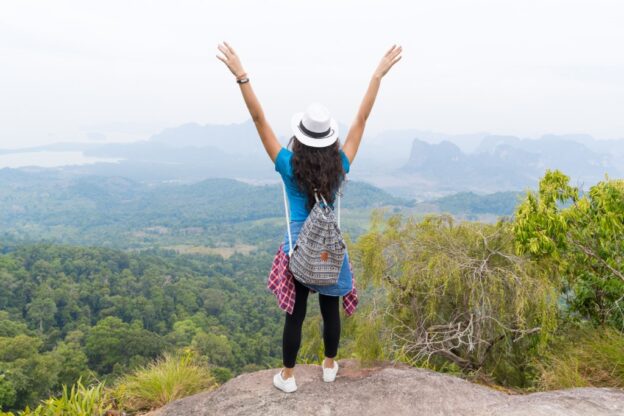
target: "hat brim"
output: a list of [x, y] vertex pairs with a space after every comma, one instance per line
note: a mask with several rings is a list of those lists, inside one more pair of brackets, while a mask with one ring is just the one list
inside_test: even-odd
[[336, 142], [339, 136], [338, 123], [334, 118], [330, 118], [330, 133], [328, 136], [321, 138], [314, 138], [307, 135], [300, 129], [299, 125], [305, 112], [298, 112], [293, 115], [291, 119], [291, 129], [295, 137], [302, 143], [307, 146], [320, 148], [329, 146]]

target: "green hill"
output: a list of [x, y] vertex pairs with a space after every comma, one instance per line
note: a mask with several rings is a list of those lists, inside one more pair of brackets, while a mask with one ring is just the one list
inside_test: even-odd
[[[214, 178], [191, 184], [163, 184], [152, 186], [119, 177], [75, 176], [49, 170], [29, 173], [8, 169], [0, 170], [0, 232], [8, 237], [35, 240], [46, 239], [68, 243], [130, 248], [192, 244], [216, 246], [224, 242], [228, 244], [240, 243], [256, 245], [279, 234], [284, 214], [280, 184], [253, 185], [231, 179]], [[349, 181], [345, 186], [342, 207], [348, 210], [368, 210], [382, 206], [408, 206], [410, 201], [394, 197], [382, 190], [366, 183]]]

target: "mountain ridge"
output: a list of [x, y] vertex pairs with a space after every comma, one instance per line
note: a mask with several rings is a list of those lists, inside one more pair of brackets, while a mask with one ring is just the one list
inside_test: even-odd
[[[514, 190], [518, 191], [535, 186], [547, 168], [561, 170], [572, 178], [572, 182], [586, 187], [603, 179], [605, 174], [615, 177], [624, 176], [624, 140], [597, 140], [586, 134], [546, 134], [535, 140], [516, 136], [484, 133], [453, 135], [410, 129], [387, 131], [364, 137], [358, 156], [349, 173], [350, 178], [371, 183], [392, 193], [410, 199], [428, 199], [456, 192], [492, 192]], [[30, 151], [82, 151], [86, 156], [120, 159], [115, 162], [102, 162], [85, 165], [66, 166], [61, 169], [71, 173], [129, 177], [139, 181], [155, 183], [169, 181], [196, 181], [212, 177], [224, 177], [262, 181], [274, 181], [278, 179], [272, 161], [267, 157], [252, 121], [248, 120], [241, 123], [221, 124], [186, 123], [176, 127], [166, 128], [144, 140], [130, 143], [85, 143], [81, 144], [59, 143], [27, 149], [0, 150], [2, 154]], [[281, 137], [284, 146], [287, 138]]]

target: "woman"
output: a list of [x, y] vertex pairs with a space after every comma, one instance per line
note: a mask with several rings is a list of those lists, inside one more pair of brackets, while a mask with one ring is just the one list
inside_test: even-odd
[[265, 117], [259, 102], [253, 91], [248, 77], [237, 54], [227, 42], [217, 46], [224, 56], [217, 55], [218, 59], [225, 63], [236, 79], [247, 107], [266, 151], [283, 179], [289, 204], [290, 227], [274, 260], [268, 282], [268, 286], [278, 298], [279, 306], [286, 311], [282, 345], [284, 368], [274, 376], [273, 382], [276, 387], [285, 392], [294, 392], [297, 388], [293, 372], [301, 340], [301, 331], [306, 312], [307, 298], [310, 291], [319, 293], [319, 302], [323, 320], [324, 360], [322, 364], [323, 380], [329, 382], [334, 381], [338, 370], [338, 363], [334, 359], [337, 354], [340, 332], [339, 297], [343, 295], [343, 307], [348, 315], [352, 313], [357, 305], [357, 296], [349, 261], [346, 254], [337, 284], [329, 286], [304, 285], [297, 281], [288, 270], [288, 254], [291, 240], [295, 244], [298, 233], [315, 201], [314, 195], [315, 191], [322, 195], [332, 207], [341, 184], [349, 170], [361, 142], [366, 122], [372, 109], [382, 79], [394, 64], [401, 59], [402, 47], [394, 45], [387, 51], [376, 68], [356, 117], [349, 130], [342, 148], [338, 139], [338, 126], [325, 107], [317, 103], [311, 104], [304, 112], [294, 114], [291, 123], [293, 133], [288, 148], [282, 147]]

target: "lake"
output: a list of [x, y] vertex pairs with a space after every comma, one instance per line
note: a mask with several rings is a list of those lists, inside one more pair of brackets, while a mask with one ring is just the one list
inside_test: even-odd
[[121, 158], [102, 158], [85, 156], [81, 151], [60, 151], [56, 152], [50, 151], [37, 151], [35, 152], [24, 152], [4, 154], [0, 154], [0, 168], [16, 168], [29, 166], [50, 167], [54, 167], [72, 165], [81, 165], [102, 162], [115, 163], [121, 161]]

